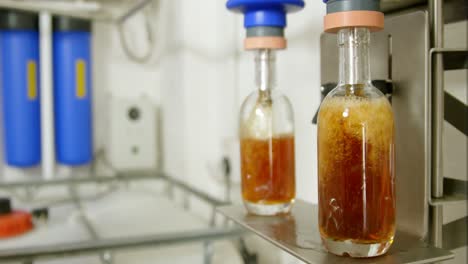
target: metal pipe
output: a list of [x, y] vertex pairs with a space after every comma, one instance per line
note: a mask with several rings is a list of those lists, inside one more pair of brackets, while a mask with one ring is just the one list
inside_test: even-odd
[[146, 6], [154, 0], [141, 0], [133, 6], [123, 14], [120, 16], [115, 20], [117, 24], [121, 24], [124, 23], [127, 19], [131, 17], [137, 13]]
[[[85, 228], [86, 229], [93, 240], [97, 240], [100, 238], [98, 233], [94, 227], [86, 214], [85, 210], [79, 195], [78, 194], [77, 186], [73, 185], [69, 186], [70, 195], [72, 196], [72, 199], [79, 212], [80, 218]], [[111, 252], [107, 251], [100, 253], [100, 260], [102, 264], [112, 264], [113, 262], [113, 258]]]
[[31, 11], [44, 10], [48, 11], [61, 10], [67, 11], [72, 10], [78, 10], [88, 12], [97, 12], [101, 10], [101, 5], [99, 2], [81, 1], [59, 1], [55, 0], [51, 1], [41, 0], [42, 1], [33, 0], [26, 1], [8, 0], [2, 0], [0, 6], [7, 8], [11, 8], [20, 9]]
[[96, 176], [68, 178], [59, 178], [53, 179], [46, 181], [33, 179], [35, 180], [12, 182], [4, 182], [0, 183], [0, 189], [5, 189], [12, 190], [10, 189], [29, 188], [39, 188], [44, 187], [65, 185], [74, 184], [104, 183], [110, 183], [114, 182], [132, 180], [130, 181], [139, 180], [146, 180], [163, 179], [167, 178], [163, 174], [159, 172], [149, 174], [127, 175], [118, 175], [110, 177], [104, 176]]
[[54, 174], [55, 160], [54, 128], [53, 104], [52, 61], [52, 21], [51, 14], [46, 11], [41, 12], [39, 17], [40, 33], [40, 58], [41, 78], [40, 82], [41, 86], [40, 96], [41, 124], [41, 137], [42, 159], [42, 177], [47, 180], [52, 179]]
[[86, 241], [74, 243], [59, 244], [30, 248], [0, 250], [0, 261], [11, 261], [32, 260], [61, 257], [66, 257], [80, 255], [87, 255], [99, 253], [110, 250], [128, 249], [159, 246], [163, 246], [200, 241], [217, 240], [232, 237], [238, 237], [244, 234], [243, 230], [239, 228], [223, 229], [211, 229], [200, 230], [187, 232], [188, 231], [170, 234], [164, 234], [135, 237], [119, 238], [102, 239], [95, 241]]
[[430, 234], [429, 241], [431, 245], [441, 248], [443, 245], [443, 207], [442, 205], [438, 205], [436, 206], [431, 206], [429, 211], [430, 215], [429, 214], [430, 219], [429, 224], [430, 230]]
[[82, 1], [69, 1], [47, 0], [49, 1], [43, 0], [39, 1], [37, 0], [22, 1], [12, 0], [2, 0], [0, 3], [0, 7], [8, 8], [12, 8], [22, 10], [35, 12], [39, 12], [46, 11], [53, 14], [57, 14], [73, 16], [78, 17], [90, 17], [88, 16], [78, 13], [97, 13], [102, 11], [102, 4], [98, 2]]
[[[431, 84], [432, 107], [432, 150], [431, 193], [433, 198], [439, 198], [443, 196], [443, 142], [444, 108], [444, 75], [443, 54], [438, 54], [433, 55], [432, 62]], [[443, 4], [443, 0], [431, 0], [429, 3], [429, 11], [431, 35], [431, 43], [433, 48], [444, 48], [444, 27]], [[435, 246], [442, 246], [442, 218], [443, 208], [440, 206], [435, 206], [431, 212], [431, 232], [430, 241]]]
[[228, 205], [229, 203], [222, 201], [207, 194], [199, 190], [195, 189], [187, 184], [179, 180], [165, 176], [162, 176], [164, 179], [174, 184], [175, 186], [187, 191], [204, 201], [205, 201], [212, 205], [219, 206], [224, 205]]
[[52, 179], [47, 181], [41, 180], [33, 180], [25, 182], [8, 182], [0, 183], [0, 189], [6, 189], [8, 190], [20, 188], [38, 188], [50, 186], [56, 186], [74, 184], [105, 183], [110, 183], [119, 181], [124, 182], [124, 181], [147, 180], [164, 180], [176, 187], [177, 187], [212, 205], [216, 206], [227, 205], [228, 203], [207, 194], [202, 191], [198, 190], [179, 180], [173, 178], [161, 172], [155, 172], [132, 174], [118, 174], [112, 177], [82, 177], [59, 179]]
[[265, 91], [270, 92], [276, 85], [276, 67], [275, 62], [276, 58], [275, 51], [271, 49], [260, 49], [255, 51], [255, 61], [256, 81], [256, 85], [259, 90], [265, 92]]
[[211, 264], [213, 259], [214, 251], [213, 246], [211, 241], [205, 241], [204, 244], [204, 259], [203, 263], [206, 264]]
[[[444, 116], [444, 75], [443, 54], [439, 53], [433, 54], [432, 81], [432, 115], [433, 119], [432, 126], [433, 127], [432, 134], [433, 139], [432, 144], [432, 196], [437, 197], [443, 196], [443, 188], [442, 139]], [[444, 27], [443, 18], [443, 0], [431, 0], [430, 4], [431, 39], [433, 48], [443, 48]]]

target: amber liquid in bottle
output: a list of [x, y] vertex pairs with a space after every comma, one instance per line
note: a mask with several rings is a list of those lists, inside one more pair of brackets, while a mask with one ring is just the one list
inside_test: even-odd
[[339, 255], [348, 255], [352, 257], [371, 257], [385, 254], [393, 242], [395, 231], [394, 142], [394, 120], [391, 106], [387, 98], [371, 84], [368, 55], [369, 31], [364, 28], [341, 29], [338, 37], [340, 48], [340, 83], [325, 99], [321, 105], [318, 117], [318, 153], [319, 227], [322, 240], [329, 252]]
[[246, 138], [241, 140], [241, 164], [242, 186], [242, 195], [244, 200], [253, 203], [271, 204], [288, 203], [294, 199], [295, 195], [295, 182], [294, 151], [294, 137], [291, 135], [285, 135], [263, 140], [261, 139], [252, 139]]
[[257, 215], [274, 215], [288, 213], [292, 208], [295, 197], [295, 183], [294, 116], [292, 106], [288, 98], [275, 88], [275, 51], [266, 49], [256, 50], [255, 64], [256, 68], [256, 83], [257, 89], [246, 98], [241, 108], [239, 125], [241, 168], [241, 181], [243, 202], [248, 212]]
[[393, 169], [394, 154], [393, 143], [393, 117], [386, 98], [370, 99], [351, 98], [333, 98], [324, 103], [320, 112], [319, 118], [326, 121], [319, 126], [318, 149], [320, 154], [319, 165], [319, 185], [320, 191], [319, 195], [320, 205], [319, 222], [321, 234], [326, 237], [336, 240], [346, 240], [350, 239], [358, 243], [377, 243], [392, 240], [395, 230], [395, 197]]

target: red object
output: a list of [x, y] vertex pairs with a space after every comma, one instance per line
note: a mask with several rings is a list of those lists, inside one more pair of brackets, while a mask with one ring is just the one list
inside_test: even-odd
[[23, 234], [29, 231], [33, 228], [32, 218], [31, 214], [26, 212], [20, 211], [14, 211], [4, 215], [0, 215], [0, 239], [9, 238]]

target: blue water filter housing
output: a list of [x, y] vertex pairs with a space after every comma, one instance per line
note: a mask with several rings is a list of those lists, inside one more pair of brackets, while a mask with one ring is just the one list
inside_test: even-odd
[[93, 155], [92, 118], [91, 85], [91, 25], [89, 21], [85, 20], [66, 17], [54, 17], [53, 22], [54, 31], [53, 38], [54, 94], [55, 134], [56, 155], [58, 163], [70, 166], [86, 165], [92, 161]]
[[41, 160], [41, 145], [39, 83], [39, 44], [38, 19], [36, 15], [24, 12], [11, 10], [0, 10], [0, 81], [4, 134], [4, 153], [6, 164], [15, 167], [29, 167], [38, 165]]

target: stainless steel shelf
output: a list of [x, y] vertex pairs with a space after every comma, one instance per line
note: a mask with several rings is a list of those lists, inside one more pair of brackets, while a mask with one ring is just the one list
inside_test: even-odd
[[388, 254], [381, 257], [368, 259], [353, 259], [344, 257], [340, 257], [327, 253], [322, 246], [318, 228], [317, 218], [318, 210], [318, 206], [298, 200], [295, 205], [290, 215], [267, 217], [249, 215], [242, 205], [238, 205], [219, 207], [218, 211], [243, 227], [255, 233], [261, 237], [303, 261], [311, 264], [332, 263], [336, 264], [343, 263], [371, 263], [375, 264], [412, 263], [430, 263], [447, 260], [453, 258], [454, 254], [447, 250], [433, 247], [426, 244], [417, 238], [400, 231], [397, 232], [394, 244]]
[[[237, 227], [217, 226], [214, 220], [216, 206], [227, 205], [224, 201], [217, 199], [183, 182], [168, 176], [162, 172], [141, 172], [137, 174], [121, 174], [111, 177], [75, 177], [63, 179], [41, 180], [36, 180], [25, 182], [0, 182], [0, 192], [8, 194], [19, 193], [14, 191], [36, 191], [41, 189], [41, 193], [61, 193], [68, 188], [68, 194], [57, 203], [53, 199], [48, 203], [40, 203], [40, 208], [45, 207], [55, 212], [64, 212], [65, 208], [77, 208], [70, 211], [64, 219], [56, 219], [60, 214], [52, 213], [55, 218], [51, 220], [45, 225], [40, 225], [32, 232], [25, 235], [25, 239], [16, 242], [19, 246], [12, 246], [16, 241], [0, 244], [0, 262], [21, 261], [28, 263], [45, 259], [64, 258], [80, 255], [109, 254], [113, 251], [140, 248], [152, 248], [176, 244], [195, 242], [211, 243], [211, 241], [238, 238], [245, 234], [245, 230]], [[189, 223], [186, 230], [178, 229], [160, 232], [151, 227], [140, 227], [136, 232], [133, 227], [126, 231], [110, 231], [103, 227], [109, 224], [106, 218], [102, 219], [96, 216], [96, 211], [89, 211], [99, 202], [100, 206], [111, 211], [113, 216], [120, 217], [116, 222], [131, 222], [142, 218], [136, 218], [131, 214], [116, 214], [114, 210], [129, 210], [128, 204], [120, 204], [116, 207], [110, 204], [102, 204], [107, 202], [116, 200], [137, 199], [130, 195], [133, 186], [143, 186], [135, 183], [140, 181], [151, 183], [157, 181], [163, 183], [159, 191], [148, 189], [134, 189], [139, 195], [146, 194], [147, 199], [157, 199], [153, 202], [156, 206], [145, 212], [162, 221], [164, 215], [168, 215], [167, 211], [159, 212], [158, 204], [167, 210], [168, 204], [163, 202], [168, 201], [170, 206], [177, 215]], [[187, 202], [180, 206], [174, 196], [174, 190], [186, 197], [191, 196], [203, 202], [213, 210], [210, 221], [199, 219], [189, 212], [190, 206]], [[72, 231], [76, 233], [86, 230], [91, 236], [87, 238], [79, 237], [65, 237], [58, 242], [45, 242], [38, 237], [48, 239], [56, 233], [57, 228], [67, 232]], [[78, 224], [64, 227], [60, 224], [71, 215], [77, 215]], [[99, 187], [95, 185], [103, 185], [109, 187], [108, 191], [103, 192], [101, 188], [93, 188], [91, 192], [89, 187]], [[21, 203], [37, 205], [32, 196], [30, 201], [21, 201]], [[86, 192], [79, 192], [79, 187], [88, 187]], [[42, 243], [31, 243], [32, 239], [44, 242]], [[98, 197], [89, 201], [88, 197]], [[131, 208], [135, 208], [136, 204], [130, 204]], [[94, 192], [101, 193], [96, 196]], [[107, 196], [114, 195], [112, 199]]]
[[169, 176], [163, 172], [158, 171], [150, 172], [120, 173], [114, 176], [91, 176], [81, 177], [59, 178], [55, 178], [48, 180], [38, 179], [26, 181], [6, 182], [0, 182], [0, 190], [4, 189], [8, 190], [19, 189], [38, 189], [46, 187], [56, 186], [84, 185], [89, 184], [111, 184], [117, 182], [130, 182], [150, 180], [159, 180], [164, 181], [173, 186], [180, 189], [186, 193], [191, 194], [213, 206], [218, 206], [228, 204], [228, 203], [213, 197], [200, 190], [197, 189], [181, 181]]

